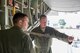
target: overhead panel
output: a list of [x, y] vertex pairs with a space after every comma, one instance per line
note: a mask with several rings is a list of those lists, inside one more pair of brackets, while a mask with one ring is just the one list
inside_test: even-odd
[[62, 11], [60, 12], [64, 11], [69, 12], [73, 12], [80, 11], [80, 0], [44, 0], [44, 1], [52, 10], [57, 11]]

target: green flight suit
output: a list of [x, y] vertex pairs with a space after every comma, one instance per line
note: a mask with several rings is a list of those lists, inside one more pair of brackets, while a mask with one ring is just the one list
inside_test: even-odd
[[53, 28], [47, 26], [44, 32], [40, 29], [40, 26], [39, 26], [35, 28], [30, 32], [34, 32], [44, 34], [44, 36], [45, 36], [47, 35], [45, 34], [49, 34], [52, 38], [49, 38], [51, 37], [43, 37], [43, 36], [41, 37], [40, 37], [36, 35], [30, 34], [30, 35], [32, 39], [33, 40], [34, 40], [35, 47], [36, 53], [52, 53], [51, 48], [52, 43], [52, 39], [53, 38], [58, 38], [56, 39], [62, 40], [66, 42], [68, 42], [67, 39], [68, 36], [65, 34], [61, 33]]
[[33, 47], [32, 42], [30, 38], [31, 37], [26, 34], [19, 28], [15, 26], [9, 29], [5, 30], [3, 30], [0, 34], [0, 38], [1, 36], [0, 43], [1, 43], [0, 46], [0, 53], [35, 53], [31, 51], [33, 50]]

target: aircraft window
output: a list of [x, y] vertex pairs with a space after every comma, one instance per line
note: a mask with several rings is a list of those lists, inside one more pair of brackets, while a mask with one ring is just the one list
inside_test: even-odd
[[[69, 35], [74, 37], [74, 40], [72, 44], [70, 45], [66, 43], [55, 38], [53, 38], [52, 49], [52, 53], [80, 53], [80, 29], [79, 31], [80, 27], [80, 12], [74, 13], [68, 13], [58, 12], [58, 15], [52, 15], [49, 11], [49, 14], [47, 14], [48, 20], [47, 25], [56, 29], [61, 32]], [[57, 52], [57, 50], [58, 50], [58, 51]]]

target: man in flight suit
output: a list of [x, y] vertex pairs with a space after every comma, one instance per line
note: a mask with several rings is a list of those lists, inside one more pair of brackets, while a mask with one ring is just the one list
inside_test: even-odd
[[[33, 40], [34, 40], [35, 47], [36, 53], [52, 53], [51, 49], [52, 39], [52, 38], [56, 38], [63, 41], [70, 43], [72, 42], [74, 38], [65, 34], [61, 33], [53, 28], [52, 28], [48, 26], [46, 26], [47, 18], [45, 15], [41, 15], [40, 18], [40, 25], [32, 30], [31, 32], [39, 33], [40, 34], [44, 34], [44, 36], [39, 36], [35, 34], [34, 36], [34, 34], [30, 34], [30, 35], [32, 39]], [[48, 37], [47, 35], [48, 33]], [[49, 36], [50, 36], [50, 37], [49, 38]]]
[[28, 21], [29, 23], [28, 16], [26, 14], [19, 12], [17, 13], [13, 16], [13, 22], [14, 26], [9, 29], [1, 31], [0, 38], [1, 36], [0, 43], [0, 53], [34, 53], [33, 48], [32, 42], [30, 36], [23, 32], [27, 30], [28, 26]]

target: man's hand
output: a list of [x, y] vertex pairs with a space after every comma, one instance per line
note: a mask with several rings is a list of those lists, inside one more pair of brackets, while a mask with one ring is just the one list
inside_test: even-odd
[[70, 36], [68, 36], [68, 37], [68, 41], [70, 45], [73, 41], [74, 39], [74, 37]]

